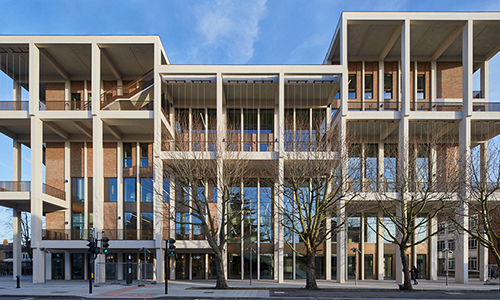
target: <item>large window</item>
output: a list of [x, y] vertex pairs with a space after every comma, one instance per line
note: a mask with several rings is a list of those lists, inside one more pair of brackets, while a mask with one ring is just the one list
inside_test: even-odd
[[418, 75], [417, 78], [417, 98], [418, 100], [425, 99], [425, 75]]
[[478, 245], [478, 241], [475, 239], [471, 237], [470, 236], [468, 240], [469, 248], [470, 249], [477, 249]]
[[369, 74], [365, 75], [365, 99], [373, 99], [373, 76], [372, 74]]
[[384, 99], [392, 99], [393, 97], [393, 89], [392, 78], [392, 74], [385, 74], [384, 77]]
[[151, 178], [141, 178], [141, 202], [153, 202], [153, 179]]
[[469, 257], [468, 269], [471, 271], [475, 271], [478, 270], [478, 261], [477, 257]]
[[141, 143], [140, 146], [141, 156], [140, 167], [141, 167], [145, 168], [149, 166], [148, 155], [148, 144], [145, 144]]
[[142, 212], [141, 215], [141, 239], [144, 240], [149, 240], [153, 239], [153, 213], [151, 212]]
[[446, 247], [446, 241], [438, 241], [437, 244], [437, 250], [439, 251], [443, 251]]
[[107, 202], [117, 202], [117, 178], [106, 178], [104, 179], [105, 189], [105, 196], [104, 201]]
[[123, 143], [123, 154], [124, 162], [123, 167], [127, 168], [131, 168], [132, 166], [132, 143]]
[[356, 75], [354, 74], [350, 74], [348, 78], [349, 78], [348, 87], [348, 99], [356, 99], [356, 86], [357, 84], [356, 79]]
[[135, 202], [136, 200], [136, 178], [124, 178], [124, 202]]
[[133, 240], [137, 238], [137, 214], [134, 212], [125, 212], [124, 215], [124, 223], [125, 239], [128, 240]]
[[72, 178], [72, 186], [71, 184], [72, 192], [72, 202], [83, 202], [85, 201], [84, 188], [84, 178]]
[[260, 152], [274, 151], [274, 133], [273, 135], [274, 127], [274, 109], [260, 109]]
[[260, 190], [260, 243], [274, 243], [273, 236], [273, 225], [274, 227], [273, 218], [272, 191], [273, 193], [272, 187], [266, 186], [261, 185]]

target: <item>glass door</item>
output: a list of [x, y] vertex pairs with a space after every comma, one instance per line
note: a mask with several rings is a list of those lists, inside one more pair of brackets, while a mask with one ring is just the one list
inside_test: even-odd
[[364, 278], [367, 279], [373, 279], [373, 273], [374, 269], [373, 260], [373, 254], [365, 254], [364, 257]]
[[63, 280], [64, 278], [64, 253], [52, 253], [52, 280]]
[[393, 254], [384, 254], [384, 279], [393, 279]]
[[416, 267], [419, 272], [418, 277], [420, 279], [427, 279], [427, 255], [425, 254], [417, 254], [417, 262]]
[[193, 254], [191, 255], [192, 261], [192, 279], [205, 279], [205, 254]]

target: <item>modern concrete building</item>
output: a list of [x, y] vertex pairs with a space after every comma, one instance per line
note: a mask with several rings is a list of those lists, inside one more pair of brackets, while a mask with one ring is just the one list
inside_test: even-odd
[[[170, 260], [170, 279], [213, 279], [213, 255], [196, 226], [176, 223], [179, 218], [165, 218], [155, 213], [166, 199], [152, 191], [164, 189], [171, 204], [183, 196], [176, 192], [175, 179], [162, 172], [163, 160], [182, 143], [187, 151], [212, 151], [218, 130], [232, 122], [241, 125], [238, 151], [246, 151], [252, 165], [267, 164], [281, 168], [285, 162], [286, 129], [309, 134], [312, 128], [285, 128], [286, 119], [296, 125], [299, 116], [312, 122], [319, 118], [329, 130], [356, 132], [358, 149], [349, 159], [349, 168], [357, 168], [358, 177], [350, 179], [355, 189], [364, 194], [366, 200], [374, 199], [391, 177], [387, 173], [390, 148], [406, 145], [436, 128], [439, 135], [455, 141], [448, 148], [464, 154], [476, 147], [485, 148], [489, 140], [500, 134], [500, 103], [488, 93], [489, 60], [500, 50], [500, 13], [434, 13], [344, 12], [333, 31], [333, 38], [323, 62], [316, 65], [171, 65], [158, 36], [0, 36], [0, 68], [6, 76], [1, 76], [0, 132], [13, 139], [13, 182], [1, 182], [0, 205], [14, 208], [14, 271], [21, 269], [20, 212], [31, 212], [34, 283], [57, 279], [87, 279], [87, 239], [91, 233], [111, 238], [109, 254], [99, 256], [97, 281], [123, 280], [125, 261], [152, 263], [145, 269], [134, 267], [133, 277], [143, 273], [151, 280], [163, 281], [165, 238], [177, 238], [177, 257]], [[378, 210], [348, 215], [347, 227], [325, 244], [316, 257], [318, 279], [345, 281], [353, 278], [355, 265], [359, 279], [401, 279], [401, 264], [395, 245], [386, 243], [376, 232], [385, 218]], [[283, 229], [272, 222], [273, 206], [281, 197], [259, 177], [252, 185], [243, 187], [259, 209], [254, 221], [256, 256], [250, 261], [244, 234], [230, 237], [226, 264], [228, 278], [248, 278], [250, 262], [254, 267], [255, 278], [281, 280], [305, 278], [305, 261], [285, 244]], [[460, 232], [454, 250], [455, 282], [467, 283], [469, 276], [468, 263], [475, 261], [482, 281], [486, 278], [487, 251], [480, 245], [470, 258], [469, 251], [467, 233]], [[439, 236], [432, 236], [428, 241], [413, 248], [410, 255], [412, 265], [417, 265], [423, 278], [437, 280]], [[420, 152], [415, 142], [412, 159], [422, 162], [451, 160], [446, 153], [433, 150]], [[31, 182], [21, 182], [21, 145], [31, 148]], [[178, 140], [180, 114], [190, 121], [183, 140]], [[419, 182], [425, 182], [429, 176], [441, 176], [430, 169], [416, 176]], [[360, 248], [362, 255], [357, 262], [347, 249]], [[202, 119], [205, 128], [193, 130], [195, 119]], [[480, 82], [480, 91], [473, 91], [473, 79], [476, 75]], [[428, 232], [436, 231], [438, 219], [429, 222]], [[208, 186], [207, 197], [215, 197], [212, 186]], [[467, 225], [467, 216], [457, 215]], [[409, 147], [399, 147], [400, 151], [408, 151]]]

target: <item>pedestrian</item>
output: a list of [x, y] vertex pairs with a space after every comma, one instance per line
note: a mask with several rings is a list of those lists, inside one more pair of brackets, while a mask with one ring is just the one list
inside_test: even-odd
[[492, 265], [491, 267], [490, 265], [490, 273], [489, 271], [490, 275], [490, 279], [495, 279], [495, 270]]
[[417, 285], [418, 283], [417, 279], [419, 272], [415, 266], [413, 266], [411, 270], [411, 274], [413, 281], [414, 279], [414, 284]]

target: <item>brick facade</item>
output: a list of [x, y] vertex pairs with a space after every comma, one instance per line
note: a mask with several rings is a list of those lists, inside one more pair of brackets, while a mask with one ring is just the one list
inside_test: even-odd
[[463, 95], [462, 94], [462, 66], [461, 62], [437, 62], [437, 98], [454, 98], [461, 99]]

